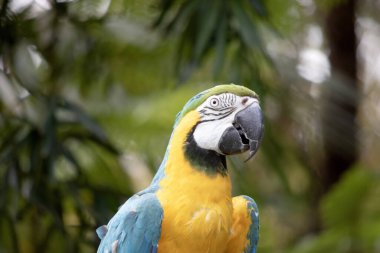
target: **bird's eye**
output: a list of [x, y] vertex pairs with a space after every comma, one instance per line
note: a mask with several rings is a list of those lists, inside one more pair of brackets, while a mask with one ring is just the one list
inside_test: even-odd
[[212, 98], [210, 101], [210, 105], [213, 107], [217, 107], [219, 104], [219, 100], [216, 98]]

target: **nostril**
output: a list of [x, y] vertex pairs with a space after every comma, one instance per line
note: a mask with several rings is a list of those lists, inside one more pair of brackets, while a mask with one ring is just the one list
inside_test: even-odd
[[242, 104], [244, 105], [248, 102], [248, 98], [246, 97], [242, 99]]

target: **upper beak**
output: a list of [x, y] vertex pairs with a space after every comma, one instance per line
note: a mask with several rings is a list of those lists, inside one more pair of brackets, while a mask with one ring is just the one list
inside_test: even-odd
[[241, 153], [245, 151], [249, 150], [249, 156], [246, 161], [253, 157], [257, 151], [260, 145], [264, 131], [263, 116], [262, 112], [258, 103], [254, 102], [247, 107], [236, 114], [234, 122], [232, 126], [226, 129], [221, 138], [219, 142], [219, 148], [222, 153], [228, 155]]

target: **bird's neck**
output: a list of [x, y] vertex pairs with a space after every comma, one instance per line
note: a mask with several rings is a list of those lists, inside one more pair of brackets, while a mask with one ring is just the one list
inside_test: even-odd
[[163, 176], [159, 183], [160, 187], [175, 189], [186, 192], [178, 188], [189, 188], [190, 193], [192, 191], [202, 192], [202, 194], [207, 194], [211, 198], [219, 198], [219, 196], [231, 196], [231, 182], [225, 166], [225, 157], [220, 155], [215, 152], [199, 148], [192, 137], [192, 132], [196, 124], [199, 120], [199, 115], [195, 110], [187, 114], [176, 127], [172, 135], [168, 150], [163, 172]]
[[214, 151], [204, 149], [198, 146], [194, 138], [193, 133], [196, 126], [194, 126], [187, 135], [185, 143], [183, 147], [184, 156], [190, 163], [194, 169], [201, 171], [212, 177], [219, 174], [223, 176], [227, 176], [228, 172], [227, 170], [226, 157]]

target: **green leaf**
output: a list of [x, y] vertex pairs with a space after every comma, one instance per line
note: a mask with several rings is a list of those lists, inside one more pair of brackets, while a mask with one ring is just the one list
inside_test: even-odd
[[250, 4], [260, 16], [267, 16], [268, 14], [268, 12], [263, 2], [259, 0], [248, 0], [248, 1]]
[[75, 117], [75, 118], [78, 122], [80, 124], [86, 129], [94, 136], [101, 141], [106, 142], [108, 141], [108, 138], [106, 134], [100, 126], [84, 112], [77, 106], [65, 100], [62, 100], [59, 104], [60, 107], [67, 111], [71, 112]]
[[12, 129], [10, 129], [9, 133], [8, 133], [6, 138], [1, 142], [0, 151], [0, 164], [12, 158], [13, 157], [15, 152], [17, 153], [17, 150], [26, 143], [29, 137], [30, 131], [30, 127], [27, 125], [19, 125], [21, 126], [16, 126]]
[[373, 178], [369, 172], [363, 169], [353, 168], [346, 173], [342, 179], [322, 201], [322, 219], [327, 228], [347, 226], [351, 226], [355, 223], [357, 223], [361, 215], [361, 210], [364, 204], [367, 200], [366, 197], [373, 186], [374, 181]]
[[338, 5], [339, 5], [343, 3], [348, 0], [316, 0], [315, 2], [317, 6], [325, 11], [327, 11], [333, 8]]
[[201, 15], [202, 15], [199, 33], [196, 37], [194, 52], [194, 56], [196, 61], [198, 61], [201, 57], [205, 50], [209, 42], [214, 30], [216, 30], [217, 19], [218, 19], [221, 7], [221, 5], [217, 4], [216, 4], [209, 6], [204, 6], [210, 8], [207, 11], [203, 10]]
[[220, 18], [221, 18], [219, 26], [217, 28], [215, 51], [215, 58], [214, 62], [213, 71], [214, 79], [220, 73], [223, 67], [225, 59], [225, 55], [227, 39], [227, 19], [226, 17], [223, 13]]
[[65, 159], [71, 163], [76, 170], [78, 176], [79, 178], [82, 173], [82, 167], [73, 153], [70, 149], [63, 145], [59, 145], [59, 147], [60, 151]]
[[185, 26], [186, 27], [188, 25], [191, 15], [193, 15], [199, 2], [200, 1], [194, 0], [190, 0], [181, 5], [178, 11], [172, 20], [166, 25], [165, 30], [167, 34], [171, 33], [175, 31], [175, 27]]
[[238, 26], [236, 28], [246, 46], [251, 49], [256, 48], [258, 48], [263, 49], [260, 37], [259, 36], [258, 32], [255, 25], [241, 3], [241, 1], [233, 1], [231, 5], [233, 14], [234, 14], [234, 18], [237, 20]]
[[48, 157], [52, 157], [49, 155], [53, 155], [55, 150], [56, 137], [57, 125], [55, 113], [56, 113], [56, 107], [55, 100], [56, 99], [52, 98], [47, 100], [46, 106], [48, 107], [48, 111], [46, 117], [44, 127], [44, 140], [42, 150], [42, 154], [45, 158]]
[[160, 5], [159, 7], [161, 11], [158, 17], [153, 24], [154, 29], [155, 28], [163, 23], [163, 22], [165, 18], [168, 14], [169, 11], [173, 6], [175, 2], [174, 0], [162, 0], [160, 1]]

